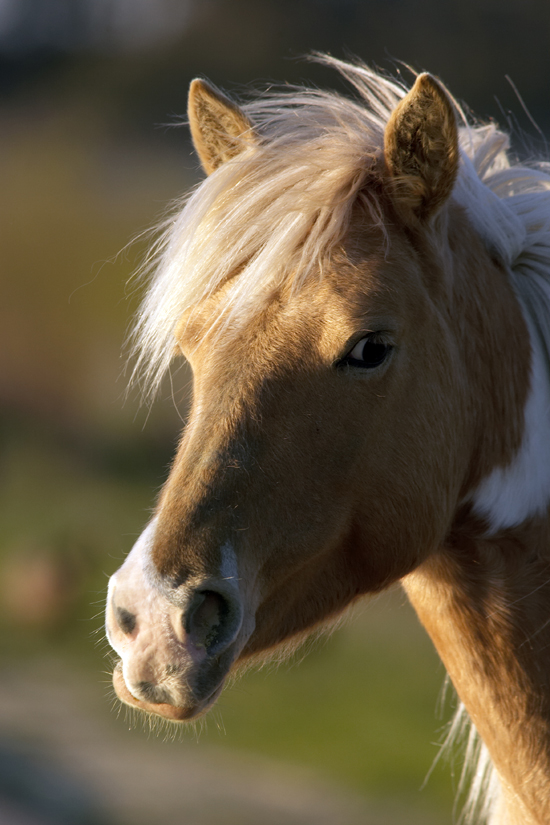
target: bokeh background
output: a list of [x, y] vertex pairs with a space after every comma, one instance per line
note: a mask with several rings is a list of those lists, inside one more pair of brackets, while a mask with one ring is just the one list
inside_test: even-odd
[[300, 81], [343, 90], [342, 83], [327, 70], [299, 59], [312, 50], [358, 56], [388, 72], [408, 74], [405, 65], [437, 74], [482, 120], [493, 119], [511, 130], [519, 155], [541, 154], [549, 131], [550, 5], [546, 0], [123, 0], [0, 0], [0, 822], [9, 825], [163, 823], [264, 825], [380, 825], [450, 823], [460, 767], [438, 764], [425, 782], [453, 706], [436, 712], [445, 673], [399, 589], [366, 605], [347, 624], [297, 663], [251, 674], [227, 690], [207, 722], [187, 731], [151, 730], [113, 703], [101, 617], [107, 577], [117, 568], [143, 526], [164, 477], [185, 412], [188, 378], [184, 368], [151, 408], [140, 406], [137, 393], [126, 394], [124, 341], [140, 292], [130, 277], [148, 245], [144, 233], [200, 175], [182, 120], [190, 78], [201, 74], [238, 96], [250, 85]]

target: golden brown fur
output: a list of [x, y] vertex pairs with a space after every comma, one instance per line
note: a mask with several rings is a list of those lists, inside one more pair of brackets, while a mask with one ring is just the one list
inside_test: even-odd
[[[158, 280], [142, 323], [144, 349], [158, 353], [160, 345], [150, 331], [153, 320], [170, 316], [170, 330], [195, 373], [191, 414], [146, 538], [114, 579], [109, 598], [109, 635], [129, 673], [147, 673], [131, 685], [121, 669], [116, 674], [123, 700], [164, 716], [187, 718], [202, 712], [214, 701], [229, 670], [333, 620], [355, 599], [401, 580], [493, 758], [505, 795], [494, 825], [541, 825], [549, 821], [550, 777], [550, 620], [550, 521], [534, 511], [513, 527], [494, 530], [475, 508], [476, 490], [497, 469], [510, 467], [526, 443], [526, 407], [532, 388], [530, 335], [517, 295], [519, 281], [511, 279], [505, 239], [516, 218], [486, 197], [496, 217], [482, 232], [471, 219], [476, 213], [451, 193], [483, 184], [459, 170], [459, 137], [453, 104], [437, 81], [423, 74], [405, 97], [388, 83], [383, 93], [397, 104], [377, 145], [362, 156], [356, 144], [336, 186], [320, 186], [309, 164], [298, 165], [300, 133], [283, 144], [293, 161], [276, 210], [265, 175], [271, 164], [284, 177], [276, 122], [269, 140], [237, 106], [206, 84], [195, 83], [190, 96], [190, 123], [197, 151], [208, 174], [200, 209], [190, 213], [191, 253], [175, 235], [169, 265], [175, 279], [183, 262], [208, 270], [217, 259], [208, 244], [235, 241], [226, 267], [190, 291], [185, 303], [165, 304]], [[116, 625], [116, 609], [137, 610], [146, 595], [161, 615], [163, 661], [132, 659], [136, 638]], [[180, 678], [170, 703], [157, 689], [168, 656], [178, 657]], [[374, 368], [349, 354], [373, 335], [386, 354]], [[271, 250], [267, 219], [280, 212]], [[308, 147], [323, 156], [322, 133]], [[285, 199], [290, 191], [298, 199], [292, 213]], [[230, 240], [231, 217], [240, 231]], [[277, 248], [292, 252], [279, 261]]]
[[483, 526], [474, 519], [466, 517], [457, 521], [444, 547], [403, 581], [406, 592], [433, 641], [459, 694], [490, 753], [501, 782], [507, 819], [501, 820], [512, 825], [543, 825], [550, 820], [550, 624], [547, 617], [550, 600], [550, 518], [534, 520], [486, 539], [482, 538]]

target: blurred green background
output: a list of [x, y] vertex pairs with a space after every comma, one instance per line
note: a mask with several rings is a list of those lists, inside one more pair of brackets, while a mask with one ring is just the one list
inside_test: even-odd
[[166, 472], [186, 408], [188, 376], [183, 367], [150, 410], [140, 406], [136, 393], [126, 396], [124, 341], [140, 292], [130, 278], [148, 243], [141, 235], [162, 216], [166, 206], [199, 178], [186, 129], [180, 126], [190, 78], [202, 74], [238, 96], [245, 85], [303, 81], [342, 90], [342, 83], [327, 70], [297, 59], [312, 50], [359, 56], [389, 72], [406, 71], [398, 61], [437, 75], [483, 119], [493, 118], [513, 131], [516, 150], [523, 155], [541, 154], [548, 131], [547, 83], [550, 67], [550, 5], [544, 0], [243, 0], [0, 0], [0, 241], [2, 297], [0, 309], [0, 821], [9, 825], [60, 823], [261, 823], [339, 824], [450, 823], [457, 782], [450, 765], [438, 765], [424, 785], [452, 708], [435, 713], [445, 673], [399, 589], [368, 604], [328, 640], [317, 644], [299, 664], [266, 667], [228, 688], [206, 722], [183, 732], [151, 731], [112, 702], [101, 614], [108, 576], [116, 569], [144, 525]]

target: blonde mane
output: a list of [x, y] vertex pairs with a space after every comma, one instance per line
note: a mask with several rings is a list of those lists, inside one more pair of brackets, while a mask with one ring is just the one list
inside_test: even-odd
[[[292, 88], [282, 93], [267, 93], [242, 107], [260, 135], [260, 148], [248, 148], [203, 181], [183, 200], [166, 223], [143, 271], [153, 275], [138, 316], [134, 334], [137, 361], [134, 375], [140, 378], [147, 394], [154, 394], [174, 355], [174, 332], [183, 314], [238, 271], [226, 298], [231, 320], [240, 319], [268, 298], [273, 288], [291, 279], [296, 289], [312, 272], [322, 270], [323, 259], [348, 230], [353, 203], [359, 195], [370, 209], [373, 221], [383, 228], [377, 196], [364, 182], [383, 151], [384, 131], [391, 112], [408, 91], [405, 85], [369, 70], [362, 64], [355, 65], [321, 55], [317, 59], [338, 71], [356, 88], [358, 100], [315, 89]], [[493, 126], [471, 126], [455, 101], [460, 121], [461, 167], [453, 195], [465, 208], [489, 248], [513, 269], [542, 271], [550, 267], [550, 166], [544, 163], [532, 168], [510, 164], [508, 136]]]

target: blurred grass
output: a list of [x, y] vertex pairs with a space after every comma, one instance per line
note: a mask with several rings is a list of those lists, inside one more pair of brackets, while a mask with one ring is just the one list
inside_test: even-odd
[[[436, 719], [436, 708], [444, 677], [443, 668], [400, 590], [367, 602], [360, 615], [325, 642], [321, 641], [297, 666], [267, 667], [262, 671], [250, 675], [223, 694], [219, 712], [230, 743], [284, 759], [306, 763], [371, 796], [391, 796], [411, 800], [415, 799], [438, 751], [435, 741], [442, 723]], [[424, 796], [432, 802], [446, 802], [450, 810], [450, 785], [449, 776], [436, 770], [429, 782]]]

